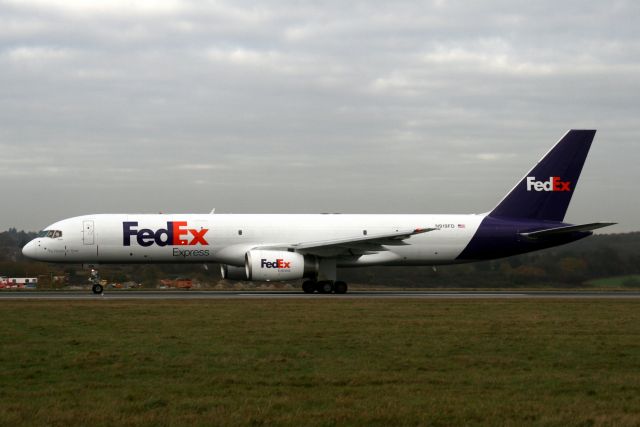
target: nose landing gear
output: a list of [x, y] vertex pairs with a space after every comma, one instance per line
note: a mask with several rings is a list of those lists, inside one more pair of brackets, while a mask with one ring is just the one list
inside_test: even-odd
[[100, 283], [100, 280], [98, 271], [94, 269], [92, 269], [90, 274], [89, 281], [92, 285], [92, 292], [95, 294], [102, 294], [103, 292], [103, 287]]

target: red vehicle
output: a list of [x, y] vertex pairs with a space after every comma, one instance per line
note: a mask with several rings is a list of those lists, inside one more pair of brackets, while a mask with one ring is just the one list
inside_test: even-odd
[[191, 289], [193, 285], [192, 279], [188, 278], [178, 278], [174, 279], [164, 279], [160, 281], [163, 286], [171, 288], [187, 289]]

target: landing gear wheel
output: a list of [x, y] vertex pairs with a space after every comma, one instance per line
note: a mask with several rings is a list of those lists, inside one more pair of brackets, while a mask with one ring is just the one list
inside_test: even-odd
[[99, 284], [94, 284], [92, 287], [92, 292], [95, 294], [102, 294], [103, 290], [103, 286]]
[[337, 294], [346, 294], [348, 289], [347, 283], [346, 283], [342, 281], [336, 281], [334, 284], [334, 292]]
[[321, 281], [316, 283], [316, 290], [320, 293], [324, 294], [328, 294], [333, 292], [333, 283], [330, 281]]
[[315, 282], [308, 280], [309, 281], [304, 281], [302, 285], [302, 289], [304, 293], [310, 294], [315, 292], [315, 286], [316, 286]]

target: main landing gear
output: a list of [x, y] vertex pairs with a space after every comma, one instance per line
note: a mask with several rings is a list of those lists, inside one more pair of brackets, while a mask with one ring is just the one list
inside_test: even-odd
[[92, 287], [92, 292], [95, 294], [102, 294], [103, 292], [103, 286], [99, 284], [94, 284]]
[[339, 294], [343, 294], [347, 293], [348, 289], [347, 283], [340, 281], [316, 281], [308, 280], [302, 283], [302, 288], [304, 293], [313, 294], [311, 293], [317, 292], [321, 294], [329, 294], [334, 293]]

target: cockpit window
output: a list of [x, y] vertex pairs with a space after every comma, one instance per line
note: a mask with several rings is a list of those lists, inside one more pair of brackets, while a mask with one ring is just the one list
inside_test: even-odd
[[40, 238], [48, 237], [49, 238], [58, 238], [62, 237], [62, 231], [58, 230], [43, 230], [38, 233], [37, 237]]

